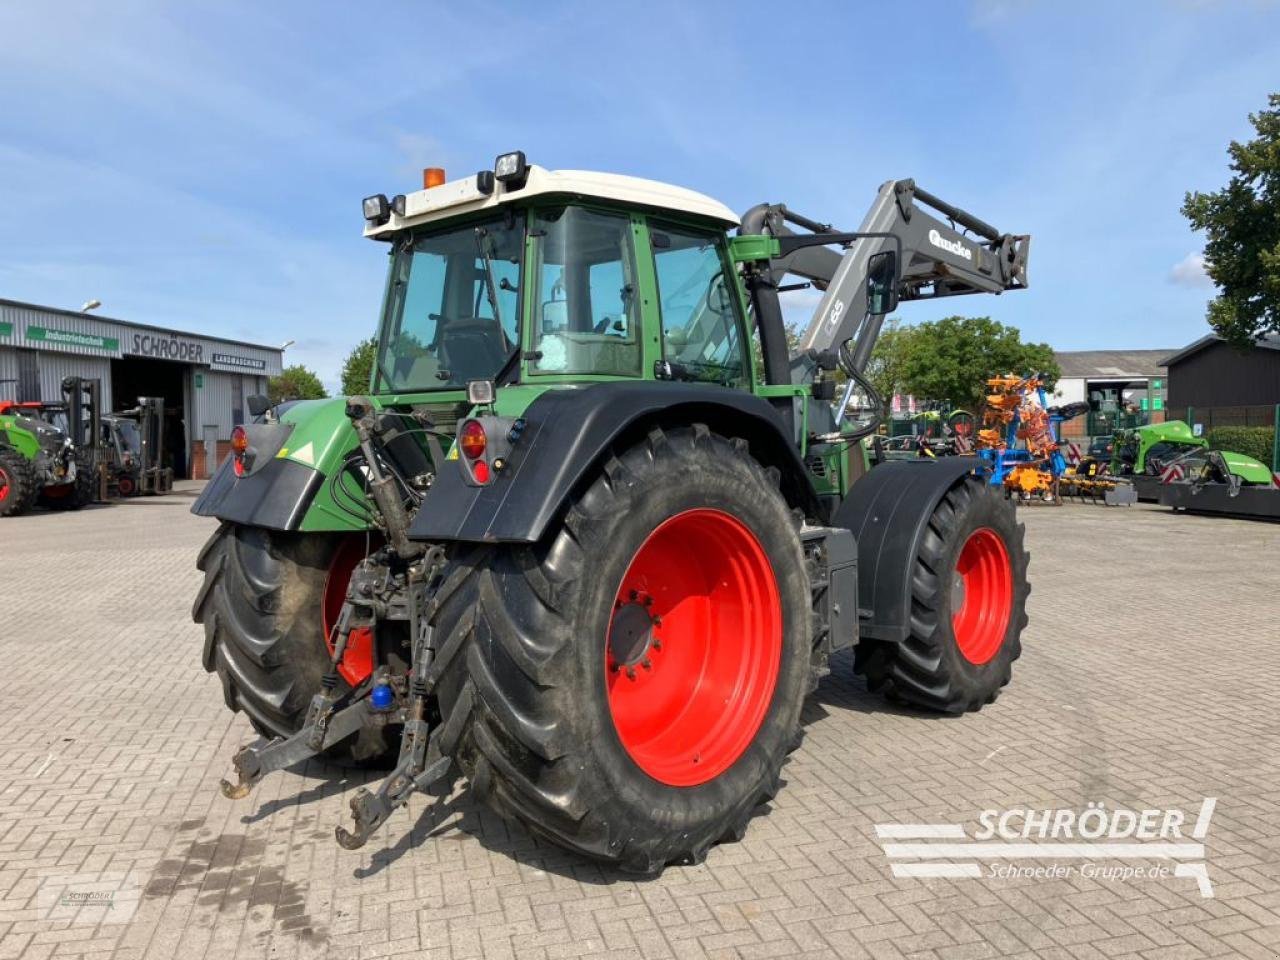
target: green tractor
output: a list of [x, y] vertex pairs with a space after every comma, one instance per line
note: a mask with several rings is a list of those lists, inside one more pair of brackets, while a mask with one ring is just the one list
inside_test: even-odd
[[[205, 578], [192, 611], [205, 630], [203, 665], [219, 677], [229, 708], [244, 711], [261, 738], [238, 751], [225, 795], [243, 798], [264, 775], [318, 754], [350, 764], [396, 763], [380, 787], [353, 795], [354, 828], [336, 831], [343, 847], [358, 848], [413, 791], [446, 792], [458, 773], [497, 811], [569, 850], [642, 874], [701, 859], [712, 844], [741, 836], [753, 811], [779, 789], [782, 763], [799, 742], [801, 706], [837, 651], [853, 650], [852, 669], [896, 701], [953, 714], [982, 708], [1007, 684], [1025, 623], [1028, 557], [1012, 504], [982, 484], [972, 457], [886, 463], [860, 477], [861, 442], [877, 425], [846, 417], [855, 383], [883, 410], [863, 372], [885, 314], [900, 301], [1024, 288], [1028, 238], [1005, 234], [904, 180], [885, 183], [860, 231], [844, 234], [779, 205], [760, 205], [741, 217], [703, 194], [632, 177], [540, 169], [513, 152], [479, 174], [405, 195], [364, 200], [365, 235], [388, 245], [390, 265], [369, 395], [291, 404], [234, 429], [232, 451], [192, 509], [221, 523], [198, 557]], [[777, 291], [789, 275], [825, 291], [799, 353], [790, 354]], [[837, 398], [835, 369], [849, 378]]]
[[96, 499], [95, 465], [92, 445], [84, 442], [88, 421], [97, 415], [98, 382], [71, 377], [63, 382], [64, 402], [0, 401], [0, 517], [16, 516], [37, 505], [59, 510], [77, 510]]

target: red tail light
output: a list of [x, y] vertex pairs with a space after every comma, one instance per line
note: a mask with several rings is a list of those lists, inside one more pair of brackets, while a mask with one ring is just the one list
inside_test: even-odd
[[242, 426], [236, 426], [233, 430], [231, 436], [231, 446], [233, 453], [233, 469], [237, 477], [243, 477], [246, 470], [245, 455], [248, 449], [248, 435]]
[[487, 437], [483, 427], [477, 420], [467, 420], [459, 433], [458, 443], [463, 453], [471, 460], [477, 460], [484, 454], [487, 444]]

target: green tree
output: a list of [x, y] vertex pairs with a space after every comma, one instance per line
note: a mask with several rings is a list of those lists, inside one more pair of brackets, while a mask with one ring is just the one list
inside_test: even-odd
[[901, 363], [901, 389], [923, 400], [945, 402], [977, 412], [986, 394], [985, 380], [996, 375], [1041, 373], [1047, 386], [1052, 386], [1060, 374], [1052, 349], [1045, 343], [1023, 343], [1018, 328], [1003, 325], [986, 317], [950, 316], [937, 321], [918, 324], [911, 328]]
[[327, 393], [316, 374], [302, 365], [293, 365], [283, 369], [282, 374], [268, 380], [268, 395], [272, 404], [276, 404], [289, 400], [321, 399], [327, 397]]
[[377, 342], [376, 338], [370, 338], [359, 343], [352, 349], [345, 361], [341, 373], [341, 389], [343, 394], [348, 396], [366, 393], [369, 389]]
[[1219, 335], [1241, 346], [1268, 332], [1280, 332], [1280, 94], [1269, 95], [1269, 109], [1248, 116], [1258, 135], [1247, 143], [1231, 142], [1228, 150], [1234, 175], [1223, 189], [1212, 193], [1188, 192], [1181, 209], [1194, 229], [1205, 231], [1205, 269], [1221, 292], [1209, 303], [1208, 322]]
[[906, 359], [917, 328], [902, 325], [898, 318], [891, 318], [885, 321], [867, 364], [866, 376], [882, 399], [887, 413], [891, 405], [894, 394], [902, 392]]

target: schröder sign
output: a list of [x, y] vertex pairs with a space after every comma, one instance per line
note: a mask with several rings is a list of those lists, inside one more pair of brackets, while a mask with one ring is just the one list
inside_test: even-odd
[[144, 334], [134, 333], [131, 339], [131, 348], [125, 352], [137, 355], [168, 360], [204, 363], [202, 344], [169, 335], [159, 334]]

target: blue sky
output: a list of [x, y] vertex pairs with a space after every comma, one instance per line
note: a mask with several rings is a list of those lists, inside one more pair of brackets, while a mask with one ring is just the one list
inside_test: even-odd
[[[1226, 142], [1250, 133], [1246, 116], [1280, 88], [1280, 4], [1268, 2], [1065, 3], [1003, 0], [962, 3], [504, 3], [430, 4], [62, 2], [9, 1], [0, 10], [0, 296], [74, 308], [96, 296], [107, 315], [267, 342], [297, 339], [288, 359], [314, 367], [331, 386], [347, 349], [375, 328], [385, 262], [381, 247], [360, 238], [359, 198], [414, 189], [424, 165], [443, 165], [453, 177], [490, 165], [495, 154], [519, 147], [544, 167], [599, 169], [656, 178], [705, 191], [738, 210], [773, 200], [853, 230], [883, 180], [905, 176], [1009, 232], [1032, 233], [1029, 292], [904, 306], [902, 318], [914, 322], [952, 313], [989, 314], [1061, 349], [1173, 347], [1202, 335], [1209, 287], [1194, 258], [1202, 245], [1177, 212], [1185, 189], [1217, 189], [1227, 178]], [[794, 294], [793, 315], [809, 302]]]

